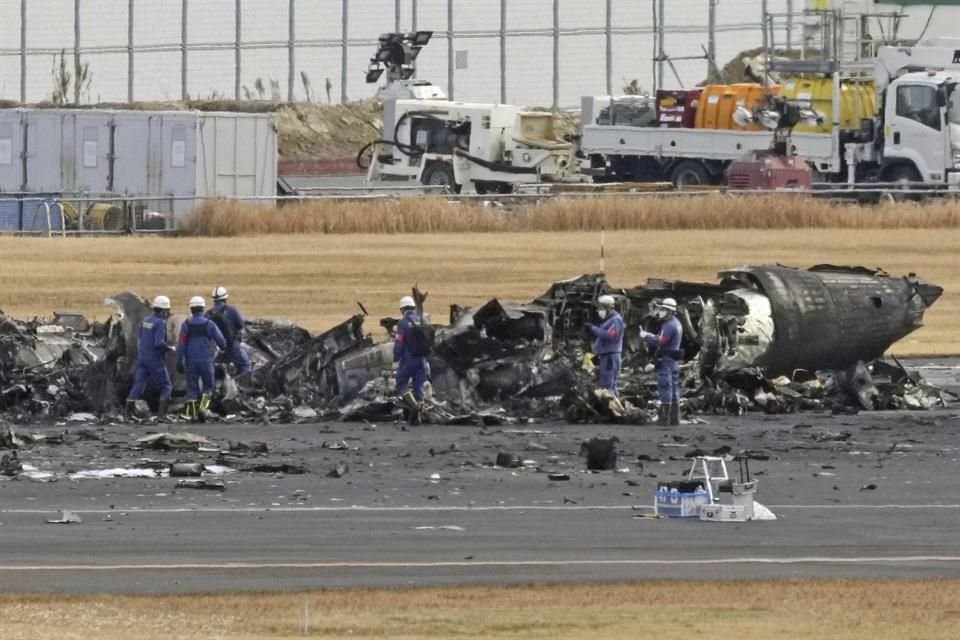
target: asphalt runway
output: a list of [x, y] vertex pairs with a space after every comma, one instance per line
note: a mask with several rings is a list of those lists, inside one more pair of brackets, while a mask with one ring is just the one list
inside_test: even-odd
[[[955, 406], [931, 411], [862, 413], [854, 417], [812, 413], [771, 416], [704, 416], [706, 423], [679, 427], [543, 424], [472, 427], [427, 426], [408, 429], [396, 424], [66, 425], [17, 429], [18, 434], [65, 434], [61, 441], [36, 442], [18, 449], [19, 460], [36, 471], [14, 478], [0, 477], [0, 590], [9, 592], [142, 593], [312, 589], [334, 587], [680, 579], [960, 576], [960, 498], [956, 489], [960, 456], [960, 413]], [[760, 488], [757, 499], [779, 516], [775, 522], [720, 523], [650, 518], [656, 482], [685, 475], [694, 448], [710, 454], [722, 447], [757, 450], [770, 457], [750, 463]], [[176, 461], [218, 462], [218, 451], [237, 450], [237, 443], [265, 442], [269, 452], [219, 459], [233, 469], [263, 463], [264, 468], [222, 474], [225, 491], [177, 488], [178, 477], [79, 477], [77, 472], [145, 467]], [[618, 471], [587, 473], [577, 451], [585, 437], [620, 437]], [[210, 439], [200, 451], [139, 449], [136, 438], [156, 430], [188, 431]], [[515, 470], [492, 464], [500, 451], [531, 462]], [[82, 517], [82, 524], [48, 524], [64, 508]], [[550, 481], [548, 472], [568, 473], [568, 481]], [[343, 477], [327, 477], [339, 465]]]

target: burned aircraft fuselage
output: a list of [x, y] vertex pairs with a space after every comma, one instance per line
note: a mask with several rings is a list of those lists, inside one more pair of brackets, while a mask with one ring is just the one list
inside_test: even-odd
[[762, 368], [768, 375], [791, 374], [797, 370], [843, 369], [856, 363], [880, 357], [893, 343], [920, 327], [925, 310], [942, 295], [942, 288], [924, 282], [913, 275], [897, 278], [878, 270], [822, 265], [805, 270], [779, 266], [742, 267], [720, 273], [720, 285], [657, 280], [628, 291], [634, 313], [634, 322], [650, 328], [647, 310], [651, 301], [668, 296], [677, 298], [685, 331], [685, 346], [688, 356], [699, 356], [700, 369], [707, 375], [721, 374], [752, 367]]

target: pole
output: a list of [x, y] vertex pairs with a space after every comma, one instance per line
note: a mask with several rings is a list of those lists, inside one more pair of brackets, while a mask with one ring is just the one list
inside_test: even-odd
[[454, 35], [454, 0], [447, 0], [447, 60], [448, 66], [447, 93], [450, 100], [454, 100], [455, 90], [455, 58]]
[[769, 71], [770, 57], [768, 31], [768, 7], [767, 0], [762, 0], [761, 4], [762, 26], [762, 43], [764, 54], [764, 63], [763, 86], [769, 87]]
[[553, 103], [552, 107], [555, 112], [558, 108], [559, 104], [560, 74], [559, 72], [560, 66], [560, 42], [559, 38], [560, 30], [560, 5], [559, 0], [554, 0], [553, 5]]
[[507, 101], [506, 92], [507, 63], [506, 42], [507, 18], [507, 4], [506, 0], [501, 0], [500, 5], [500, 29], [499, 33], [500, 59], [500, 103], [505, 105]]
[[296, 35], [295, 31], [296, 19], [296, 0], [289, 0], [288, 19], [288, 102], [294, 102], [295, 98], [296, 51]]
[[394, 32], [401, 32], [401, 0], [395, 0], [395, 7], [394, 9], [395, 13], [395, 17]]
[[612, 95], [612, 66], [613, 50], [612, 27], [612, 0], [606, 0], [605, 17], [606, 15], [605, 31], [606, 47], [605, 60], [606, 90], [608, 95]]
[[128, 102], [134, 102], [134, 40], [135, 0], [128, 0], [128, 30], [127, 55], [128, 59], [127, 98]]
[[20, 103], [26, 104], [27, 89], [26, 91], [27, 67], [27, 0], [21, 0], [20, 49]]
[[657, 84], [654, 89], [662, 88], [665, 71], [664, 63], [666, 58], [664, 42], [665, 30], [665, 0], [658, 0], [658, 18], [657, 27], [658, 41], [657, 64]]
[[341, 33], [342, 37], [341, 44], [341, 103], [346, 103], [348, 100], [347, 84], [348, 80], [348, 30], [349, 0], [341, 0], [342, 4], [342, 16]]
[[[719, 72], [716, 61], [716, 22], [717, 0], [709, 0], [708, 13], [708, 45], [707, 49], [708, 63], [707, 67], [708, 71], [707, 77], [712, 78], [715, 74], [719, 76]], [[714, 81], [719, 82], [723, 81], [718, 77]]]
[[80, 45], [81, 33], [80, 20], [81, 0], [74, 0], [74, 105], [79, 105], [80, 101], [81, 82], [80, 75], [81, 62], [80, 55]]
[[[412, 31], [417, 31], [418, 27], [418, 4], [417, 0], [411, 0], [412, 10]], [[415, 59], [412, 63], [413, 69], [413, 73], [412, 77], [416, 79], [417, 64]]]
[[654, 94], [655, 94], [657, 88], [658, 76], [657, 74], [658, 70], [657, 58], [658, 52], [658, 36], [656, 32], [656, 26], [658, 22], [657, 0], [651, 0], [652, 16], [652, 23], [654, 26], [653, 49], [651, 58], [652, 64], [652, 83]]
[[786, 50], [792, 50], [793, 24], [793, 0], [786, 0]]
[[234, 45], [235, 61], [235, 100], [239, 101], [241, 94], [241, 75], [242, 71], [241, 62], [242, 21], [242, 0], [235, 0], [235, 41]]
[[185, 102], [188, 98], [188, 4], [188, 0], [181, 0], [181, 99]]

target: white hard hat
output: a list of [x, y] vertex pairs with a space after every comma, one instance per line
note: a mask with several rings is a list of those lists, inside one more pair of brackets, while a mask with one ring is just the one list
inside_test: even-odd
[[205, 307], [205, 301], [203, 297], [199, 296], [193, 296], [189, 302], [189, 307], [192, 309], [196, 307]]
[[228, 291], [225, 287], [221, 286], [217, 286], [212, 293], [212, 297], [214, 301], [221, 300], [226, 300], [229, 295]]
[[156, 309], [169, 310], [171, 307], [170, 299], [167, 296], [157, 295], [153, 301], [152, 308]]
[[411, 296], [405, 296], [400, 299], [400, 309], [411, 308], [415, 308], [416, 306], [415, 302]]
[[665, 298], [659, 305], [659, 307], [675, 312], [677, 309], [677, 303], [675, 299], [671, 298]]
[[604, 306], [611, 307], [615, 305], [615, 300], [612, 296], [608, 295], [601, 295], [597, 301], [600, 306]]

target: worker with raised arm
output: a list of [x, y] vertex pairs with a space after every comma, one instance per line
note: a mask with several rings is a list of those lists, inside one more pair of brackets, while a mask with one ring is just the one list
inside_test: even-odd
[[162, 418], [166, 414], [172, 391], [172, 385], [165, 361], [165, 357], [170, 348], [167, 342], [167, 320], [170, 314], [170, 301], [167, 296], [157, 295], [152, 304], [153, 314], [145, 319], [141, 324], [139, 335], [138, 357], [133, 384], [128, 394], [123, 417], [130, 418], [134, 413], [136, 402], [141, 397], [148, 382], [157, 387], [159, 391], [158, 417]]
[[657, 315], [661, 322], [660, 334], [653, 334], [641, 329], [640, 336], [649, 347], [654, 349], [658, 379], [658, 391], [661, 403], [659, 421], [674, 426], [680, 425], [679, 410], [680, 392], [679, 365], [683, 355], [681, 349], [683, 331], [681, 323], [676, 316], [677, 304], [674, 298], [665, 298], [657, 306]]
[[622, 354], [624, 327], [624, 321], [615, 308], [615, 299], [609, 295], [601, 295], [598, 299], [598, 308], [597, 313], [603, 322], [599, 326], [591, 323], [584, 325], [594, 337], [593, 353], [599, 358], [599, 387], [610, 390], [616, 397], [620, 394], [618, 384], [622, 360]]
[[[397, 326], [394, 344], [394, 360], [398, 365], [396, 377], [396, 393], [408, 408], [408, 423], [415, 425], [421, 422], [422, 405], [424, 397], [424, 387], [428, 379], [427, 357], [432, 347], [432, 333], [425, 337], [426, 327], [421, 317], [417, 314], [415, 301], [409, 296], [403, 296], [400, 301], [402, 317]], [[412, 389], [409, 387], [412, 380]]]
[[211, 405], [214, 386], [214, 362], [217, 348], [223, 351], [226, 347], [226, 341], [214, 322], [204, 315], [205, 301], [201, 296], [193, 296], [189, 303], [191, 315], [181, 326], [177, 347], [177, 371], [187, 375], [187, 401], [185, 417], [194, 420], [205, 417]]
[[213, 308], [207, 313], [207, 317], [215, 323], [226, 341], [225, 357], [235, 365], [239, 374], [249, 373], [252, 369], [251, 362], [242, 344], [242, 333], [245, 322], [237, 307], [228, 303], [229, 292], [224, 286], [218, 286], [213, 290], [212, 297], [214, 304]]

